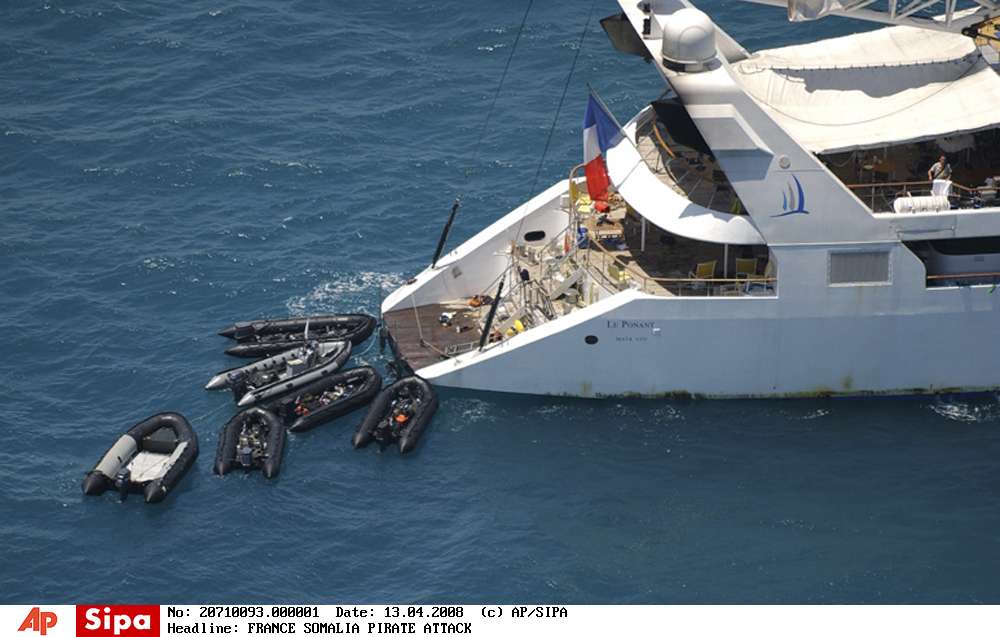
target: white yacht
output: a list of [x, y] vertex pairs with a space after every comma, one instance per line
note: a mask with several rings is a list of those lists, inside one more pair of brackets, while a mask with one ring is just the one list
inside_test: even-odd
[[622, 125], [598, 102], [592, 139], [598, 140], [610, 186], [607, 198], [590, 197], [582, 166], [440, 258], [383, 300], [383, 326], [399, 362], [437, 385], [482, 390], [589, 397], [624, 396], [778, 397], [991, 391], [1000, 386], [1000, 253], [1000, 78], [996, 53], [998, 4], [991, 0], [909, 0], [764, 0], [787, 9], [793, 21], [840, 15], [888, 24], [865, 33], [750, 53], [686, 0], [620, 0], [622, 12], [601, 21], [615, 48], [647, 59], [667, 83], [661, 96]]

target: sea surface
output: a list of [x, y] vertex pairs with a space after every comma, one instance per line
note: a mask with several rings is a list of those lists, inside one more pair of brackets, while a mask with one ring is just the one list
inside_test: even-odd
[[[558, 399], [443, 390], [441, 409], [416, 454], [352, 450], [349, 439], [360, 414], [290, 438], [280, 479], [268, 482], [258, 473], [217, 478], [211, 470], [219, 429], [235, 410], [230, 396], [201, 389], [213, 372], [233, 365], [215, 331], [239, 319], [321, 312], [377, 311], [380, 297], [427, 265], [454, 197], [464, 200], [450, 243], [453, 247], [566, 173], [581, 157], [580, 128], [589, 82], [624, 120], [664, 89], [653, 67], [612, 50], [596, 20], [618, 10], [611, 0], [596, 1], [561, 115], [554, 118], [590, 9], [590, 2], [535, 1], [489, 125], [484, 121], [528, 3], [445, 0], [401, 2], [11, 0], [0, 8], [0, 322], [6, 342], [0, 372], [0, 603], [156, 602], [1000, 602], [1000, 403], [995, 396], [907, 399], [702, 402]], [[80, 481], [125, 428], [164, 409], [186, 413], [200, 436], [201, 458], [180, 487], [161, 505], [81, 495]], [[848, 33], [859, 25], [834, 20], [790, 26], [779, 9], [718, 0], [699, 4], [751, 50]], [[386, 366], [374, 341], [358, 348], [357, 362]], [[551, 149], [539, 162], [550, 129]]]

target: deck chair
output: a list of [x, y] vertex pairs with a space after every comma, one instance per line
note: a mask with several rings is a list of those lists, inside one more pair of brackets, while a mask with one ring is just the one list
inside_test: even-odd
[[755, 276], [757, 272], [757, 258], [735, 258], [736, 273], [735, 271], [736, 278], [751, 278]]
[[[693, 271], [689, 272], [688, 278], [697, 280], [702, 279], [711, 279], [715, 277], [715, 272], [717, 264], [716, 260], [698, 263]], [[709, 285], [705, 282], [699, 281], [694, 281], [689, 284], [692, 290], [704, 290]]]
[[751, 294], [755, 291], [767, 293], [774, 289], [774, 282], [767, 280], [776, 278], [776, 269], [773, 260], [768, 259], [763, 275], [755, 275], [748, 277], [745, 290], [746, 294]]
[[698, 263], [693, 271], [689, 272], [689, 278], [696, 279], [709, 279], [714, 278], [717, 265], [716, 259], [711, 261]]

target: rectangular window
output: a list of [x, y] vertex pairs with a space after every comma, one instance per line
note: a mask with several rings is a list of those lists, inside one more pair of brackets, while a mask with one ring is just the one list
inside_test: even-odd
[[853, 251], [851, 252], [831, 252], [829, 266], [829, 284], [834, 285], [857, 284], [886, 283], [890, 282], [889, 255], [889, 251]]

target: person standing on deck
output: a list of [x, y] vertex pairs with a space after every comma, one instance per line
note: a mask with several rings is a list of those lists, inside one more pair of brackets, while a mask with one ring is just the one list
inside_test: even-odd
[[952, 169], [947, 160], [945, 155], [941, 155], [936, 163], [933, 164], [928, 171], [928, 176], [930, 182], [938, 179], [950, 179], [952, 175]]

